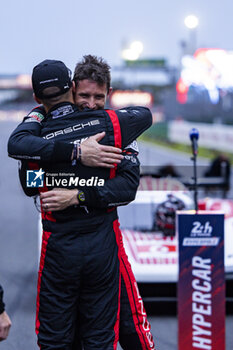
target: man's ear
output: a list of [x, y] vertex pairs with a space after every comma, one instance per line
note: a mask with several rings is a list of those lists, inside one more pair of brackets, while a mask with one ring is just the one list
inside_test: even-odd
[[41, 100], [33, 93], [33, 97], [34, 99], [38, 104], [42, 104]]
[[75, 93], [75, 87], [76, 89], [75, 83], [76, 82], [72, 81], [72, 92]]
[[109, 97], [113, 90], [112, 86], [111, 88], [110, 86], [109, 91], [107, 95]]

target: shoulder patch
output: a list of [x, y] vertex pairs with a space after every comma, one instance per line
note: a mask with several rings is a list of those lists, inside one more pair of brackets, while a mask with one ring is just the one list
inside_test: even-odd
[[27, 116], [31, 119], [32, 118], [38, 121], [38, 122], [42, 122], [45, 117], [44, 115], [38, 112], [35, 112], [33, 111]]
[[41, 123], [41, 121], [33, 117], [25, 117], [24, 122], [23, 120], [24, 123], [31, 122]]

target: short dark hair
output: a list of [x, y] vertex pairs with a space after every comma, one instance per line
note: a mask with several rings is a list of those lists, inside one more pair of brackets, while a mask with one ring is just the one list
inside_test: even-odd
[[78, 62], [75, 68], [74, 75], [73, 79], [75, 83], [75, 85], [78, 85], [78, 82], [86, 79], [91, 80], [95, 82], [100, 85], [102, 85], [106, 84], [107, 90], [107, 92], [109, 92], [111, 81], [110, 67], [105, 60], [101, 57], [99, 57], [91, 55], [84, 55], [82, 61]]

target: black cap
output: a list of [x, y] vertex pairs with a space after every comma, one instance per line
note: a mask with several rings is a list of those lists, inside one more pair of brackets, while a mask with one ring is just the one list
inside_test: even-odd
[[[42, 99], [45, 98], [50, 98], [55, 97], [61, 95], [65, 93], [69, 90], [72, 85], [71, 74], [71, 70], [67, 68], [65, 64], [61, 61], [53, 60], [45, 60], [33, 68], [32, 79], [32, 84], [34, 92], [37, 97]], [[58, 87], [59, 89], [58, 93], [48, 95], [43, 93], [44, 89], [50, 87]]]

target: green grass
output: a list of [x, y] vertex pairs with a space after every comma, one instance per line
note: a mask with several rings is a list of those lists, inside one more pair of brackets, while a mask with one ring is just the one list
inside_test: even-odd
[[[139, 140], [145, 141], [149, 143], [154, 145], [158, 145], [171, 149], [187, 153], [191, 155], [192, 153], [191, 145], [186, 145], [177, 143], [169, 142], [168, 140], [164, 139], [159, 139], [157, 138], [156, 140], [150, 137], [148, 137], [144, 135], [143, 135], [141, 136], [140, 136]], [[233, 153], [223, 152], [218, 151], [216, 150], [199, 147], [198, 150], [198, 156], [203, 157], [210, 159], [211, 159], [215, 158], [219, 153], [223, 154], [228, 157], [232, 165], [233, 165]]]

